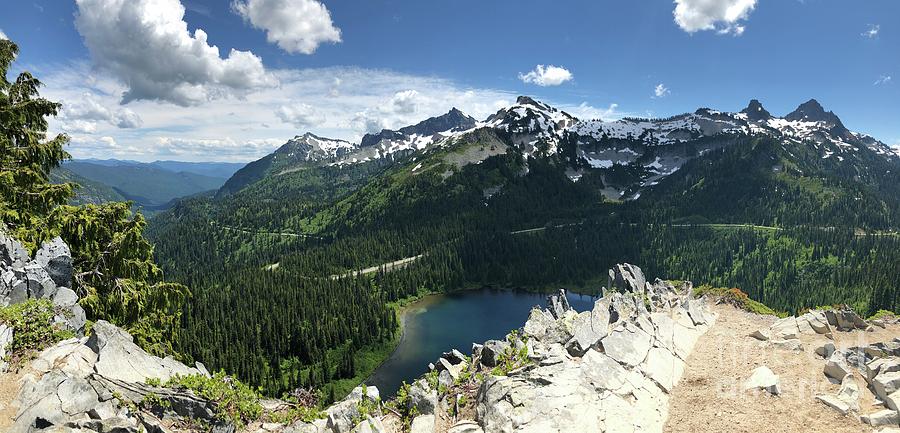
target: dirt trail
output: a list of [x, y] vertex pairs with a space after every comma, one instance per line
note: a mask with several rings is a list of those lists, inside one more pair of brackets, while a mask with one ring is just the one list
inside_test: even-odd
[[[802, 335], [803, 352], [793, 352], [774, 348], [747, 336], [754, 330], [766, 328], [775, 321], [774, 317], [751, 314], [728, 306], [714, 306], [714, 311], [720, 315], [716, 323], [699, 341], [687, 362], [687, 368], [681, 381], [671, 394], [669, 418], [664, 432], [706, 433], [711, 432], [827, 432], [831, 433], [854, 432], [872, 432], [873, 428], [860, 422], [857, 415], [844, 416], [814, 399], [816, 394], [836, 394], [839, 386], [829, 382], [823, 374], [824, 360], [813, 353], [816, 348], [831, 340], [819, 335]], [[900, 325], [874, 331], [835, 332], [835, 344], [838, 349], [890, 340], [900, 334]], [[782, 394], [776, 397], [760, 392], [741, 392], [742, 384], [758, 366], [767, 366], [780, 377]], [[861, 390], [860, 407], [863, 415], [884, 409], [874, 405], [874, 397], [860, 376], [856, 376]]]

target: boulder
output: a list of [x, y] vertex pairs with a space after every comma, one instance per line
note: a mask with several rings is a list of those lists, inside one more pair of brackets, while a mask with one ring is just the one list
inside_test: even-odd
[[866, 329], [869, 325], [859, 316], [852, 310], [848, 308], [837, 310], [828, 310], [824, 312], [827, 321], [830, 325], [835, 327], [840, 331], [850, 331], [856, 329]]
[[841, 352], [835, 351], [828, 359], [825, 364], [823, 372], [829, 378], [834, 381], [838, 382], [842, 381], [844, 377], [852, 371], [846, 362]]
[[69, 247], [59, 236], [50, 241], [43, 243], [41, 247], [36, 254], [35, 260], [41, 267], [45, 269], [54, 283], [58, 286], [70, 287], [72, 282], [73, 272], [73, 265], [71, 253]]
[[0, 230], [0, 264], [14, 268], [20, 268], [31, 259], [28, 252], [19, 241], [9, 236], [2, 230]]
[[767, 330], [757, 330], [750, 334], [749, 335], [749, 336], [758, 340], [763, 341], [767, 341], [771, 339], [771, 335], [769, 331]]
[[753, 370], [750, 377], [744, 382], [743, 387], [744, 390], [761, 389], [773, 395], [778, 395], [781, 393], [780, 386], [780, 378], [771, 371], [768, 367], [762, 366]]
[[829, 395], [817, 395], [815, 399], [839, 412], [842, 415], [847, 415], [852, 409], [850, 405], [844, 401], [835, 396]]
[[425, 379], [420, 379], [411, 386], [409, 392], [409, 402], [410, 408], [415, 408], [419, 414], [428, 415], [434, 415], [438, 402], [438, 397], [437, 390], [432, 390]]
[[555, 319], [559, 319], [563, 317], [565, 313], [571, 309], [564, 289], [560, 289], [558, 294], [548, 296], [548, 307], [550, 314], [552, 314]]
[[782, 350], [795, 351], [802, 351], [803, 347], [801, 341], [798, 339], [790, 339], [786, 340], [771, 340], [770, 343], [772, 346]]
[[334, 433], [347, 433], [353, 431], [357, 425], [353, 422], [360, 417], [358, 400], [347, 399], [332, 405], [326, 411], [327, 419], [326, 428]]
[[785, 317], [787, 318], [780, 319], [770, 326], [772, 337], [777, 339], [784, 340], [798, 339], [800, 335], [800, 330], [795, 317]]
[[825, 315], [822, 311], [809, 311], [798, 319], [806, 322], [806, 323], [815, 333], [827, 335], [833, 333]]
[[359, 423], [352, 431], [354, 433], [385, 433], [386, 430], [380, 419], [367, 415], [365, 420]]
[[412, 421], [410, 429], [410, 433], [435, 433], [435, 415], [421, 415], [416, 417]]
[[130, 382], [144, 383], [148, 378], [155, 378], [166, 381], [177, 374], [183, 376], [201, 374], [196, 369], [188, 367], [171, 358], [161, 358], [148, 354], [133, 343], [133, 338], [125, 331], [105, 321], [101, 320], [94, 324], [89, 337], [85, 345], [96, 353], [98, 358], [94, 368], [97, 373], [109, 378]]
[[496, 366], [501, 354], [505, 352], [510, 346], [509, 342], [496, 340], [490, 340], [485, 342], [481, 350], [481, 363], [488, 367], [494, 367]]
[[446, 360], [452, 365], [456, 365], [466, 361], [467, 357], [458, 350], [453, 348], [450, 352], [446, 352], [442, 354], [441, 358]]
[[900, 411], [900, 391], [895, 391], [895, 392], [881, 399], [887, 407], [891, 409], [896, 411]]
[[847, 415], [850, 412], [856, 412], [860, 411], [859, 400], [860, 391], [853, 374], [847, 374], [842, 380], [840, 389], [837, 395], [820, 395], [816, 396], [817, 400], [836, 410], [843, 415]]
[[86, 379], [75, 377], [70, 377], [61, 383], [56, 391], [61, 404], [61, 408], [67, 415], [75, 415], [87, 412], [96, 406], [99, 402], [97, 393], [91, 386]]
[[867, 380], [870, 381], [878, 375], [882, 373], [895, 372], [900, 371], [900, 358], [894, 357], [888, 358], [880, 358], [873, 360], [866, 365], [865, 369], [867, 373]]
[[692, 321], [695, 326], [703, 325], [707, 323], [707, 319], [703, 313], [703, 309], [701, 301], [692, 299], [685, 299], [684, 307]]
[[896, 426], [900, 425], [900, 413], [894, 410], [886, 409], [871, 414], [860, 416], [861, 421], [874, 427], [885, 426]]
[[815, 353], [823, 358], [827, 359], [831, 357], [831, 356], [835, 351], [835, 345], [832, 343], [826, 343], [826, 344], [815, 349]]
[[639, 267], [626, 263], [615, 265], [609, 272], [608, 286], [610, 289], [617, 288], [632, 293], [643, 294], [646, 287], [646, 279], [642, 271]]
[[579, 314], [575, 320], [573, 337], [566, 344], [566, 349], [574, 356], [581, 356], [591, 348], [598, 344], [601, 340], [607, 336], [609, 324], [609, 305], [601, 300], [598, 300], [591, 311]]
[[888, 395], [892, 394], [900, 389], [900, 371], [890, 371], [888, 372], [881, 372], [874, 377], [871, 382], [877, 396], [882, 399], [886, 398]]

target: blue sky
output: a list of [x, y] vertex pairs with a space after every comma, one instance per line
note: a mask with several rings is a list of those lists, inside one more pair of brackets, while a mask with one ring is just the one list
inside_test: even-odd
[[[563, 107], [577, 116], [615, 118], [627, 115], [668, 116], [705, 106], [737, 112], [752, 98], [759, 98], [769, 111], [782, 116], [813, 96], [840, 116], [850, 129], [869, 133], [890, 144], [900, 144], [900, 4], [894, 0], [683, 0], [609, 1], [457, 0], [445, 2], [406, 0], [380, 1], [254, 0], [22, 0], [9, 5], [0, 20], [0, 31], [22, 47], [18, 67], [32, 70], [46, 82], [45, 95], [63, 101], [66, 108], [52, 128], [72, 135], [71, 153], [78, 157], [126, 157], [135, 159], [250, 160], [269, 152], [288, 138], [307, 131], [350, 140], [382, 127], [399, 127], [457, 107], [481, 118], [524, 93]], [[532, 73], [541, 64], [546, 74]]]

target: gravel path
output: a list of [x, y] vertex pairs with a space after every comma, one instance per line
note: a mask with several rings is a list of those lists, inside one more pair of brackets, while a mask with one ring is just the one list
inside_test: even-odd
[[[823, 336], [802, 336], [804, 352], [793, 352], [772, 348], [747, 336], [752, 331], [768, 327], [776, 318], [769, 316], [759, 316], [726, 306], [715, 306], [713, 310], [719, 314], [717, 322], [699, 341], [687, 362], [688, 366], [680, 383], [671, 394], [669, 418], [664, 432], [704, 433], [709, 432], [872, 432], [872, 428], [860, 422], [857, 415], [843, 416], [814, 399], [816, 394], [836, 394], [839, 387], [829, 382], [823, 374], [824, 360], [814, 354], [815, 348], [829, 341]], [[741, 392], [741, 385], [758, 366], [767, 366], [780, 376], [782, 395], [776, 397], [760, 392]], [[893, 336], [900, 335], [900, 328], [894, 327], [869, 333], [857, 331], [849, 333], [835, 332], [835, 344], [839, 348], [890, 340]], [[861, 392], [860, 407], [864, 415], [884, 408], [874, 406], [873, 394], [865, 388], [865, 382], [858, 377]]]

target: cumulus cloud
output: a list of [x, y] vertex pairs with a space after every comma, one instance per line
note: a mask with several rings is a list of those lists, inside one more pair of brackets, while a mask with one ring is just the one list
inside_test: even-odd
[[169, 102], [182, 106], [197, 105], [210, 100], [231, 96], [244, 96], [251, 91], [277, 84], [273, 78], [264, 68], [261, 59], [249, 51], [231, 50], [226, 58], [221, 58], [217, 47], [208, 43], [206, 33], [200, 28], [191, 34], [184, 19], [185, 10], [179, 0], [76, 0], [77, 8], [75, 23], [97, 67], [110, 73], [128, 86], [122, 97], [122, 104], [146, 99]]
[[755, 8], [757, 0], [675, 0], [676, 6], [673, 13], [676, 24], [682, 29], [689, 33], [713, 30], [720, 34], [732, 34], [736, 36], [742, 35], [746, 27], [741, 23], [748, 19], [750, 14]]
[[888, 75], [881, 75], [874, 83], [875, 87], [876, 86], [889, 83], [892, 79], [892, 76]]
[[406, 91], [398, 92], [392, 97], [390, 104], [394, 112], [405, 114], [411, 114], [417, 112], [417, 101], [419, 94], [416, 90], [407, 90]]
[[544, 65], [537, 65], [535, 69], [527, 73], [519, 73], [519, 79], [525, 83], [535, 84], [539, 86], [557, 86], [573, 79], [573, 75], [570, 71], [563, 67], [550, 65], [545, 67]]
[[655, 98], [662, 98], [670, 94], [671, 93], [669, 89], [662, 83], [660, 83], [654, 88], [654, 92]]
[[296, 104], [283, 105], [276, 110], [275, 115], [281, 120], [298, 128], [307, 128], [317, 126], [325, 121], [325, 117], [320, 114], [310, 105], [302, 103], [294, 103]]
[[870, 24], [869, 29], [862, 33], [861, 35], [870, 39], [873, 39], [877, 37], [880, 31], [880, 25], [874, 24]]
[[232, 4], [233, 10], [247, 21], [254, 27], [265, 31], [269, 42], [277, 44], [281, 49], [289, 53], [313, 54], [320, 44], [328, 42], [333, 43], [341, 42], [341, 30], [334, 26], [330, 13], [322, 3], [316, 0], [235, 0]]
[[9, 39], [6, 35], [1, 29], [0, 31], [0, 40], [5, 40]]
[[90, 93], [84, 93], [78, 98], [63, 101], [63, 107], [58, 117], [62, 124], [62, 129], [67, 132], [92, 133], [96, 131], [98, 122], [105, 122], [118, 128], [128, 129], [141, 127], [143, 122], [140, 116], [129, 108], [109, 109], [101, 103]]

